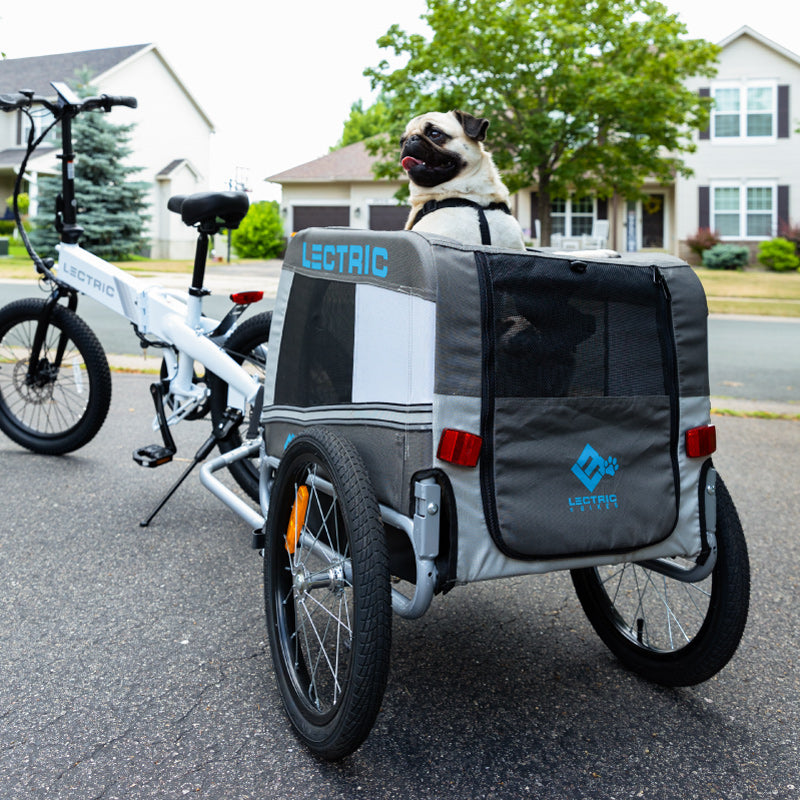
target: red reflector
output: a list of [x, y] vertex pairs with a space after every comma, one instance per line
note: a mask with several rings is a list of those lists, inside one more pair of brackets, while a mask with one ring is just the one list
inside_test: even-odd
[[712, 454], [716, 449], [716, 430], [714, 425], [708, 425], [688, 430], [686, 433], [686, 451], [688, 456], [692, 458], [697, 458], [706, 457]]
[[264, 291], [243, 291], [241, 292], [237, 292], [230, 295], [230, 299], [237, 305], [248, 305], [260, 301], [264, 295]]
[[475, 467], [479, 459], [482, 442], [481, 437], [468, 432], [449, 429], [445, 429], [442, 433], [437, 454], [437, 458], [455, 464], [468, 467]]

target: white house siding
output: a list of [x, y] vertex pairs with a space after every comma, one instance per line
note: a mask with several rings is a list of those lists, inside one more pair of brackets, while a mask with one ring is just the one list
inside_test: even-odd
[[[149, 230], [152, 242], [152, 256], [163, 258], [183, 258], [193, 256], [194, 235], [190, 229], [168, 220], [166, 229], [158, 227], [165, 201], [164, 196], [207, 190], [210, 170], [212, 128], [171, 75], [170, 68], [154, 49], [124, 62], [104, 76], [101, 90], [108, 94], [137, 96], [138, 109], [114, 108], [112, 120], [117, 123], [136, 123], [130, 141], [135, 154], [132, 159], [136, 165], [144, 168], [137, 177], [150, 183], [152, 209]], [[196, 182], [187, 182], [185, 174], [179, 186], [169, 189], [156, 179], [156, 174], [175, 158], [188, 159], [200, 174]]]
[[[800, 64], [796, 55], [770, 45], [755, 34], [745, 33], [724, 46], [720, 57], [717, 76], [712, 80], [705, 78], [692, 79], [687, 85], [695, 90], [721, 83], [750, 84], [762, 81], [789, 88], [789, 138], [772, 137], [769, 141], [729, 142], [718, 139], [699, 139], [696, 153], [687, 156], [686, 162], [694, 171], [692, 178], [676, 181], [677, 228], [682, 241], [697, 231], [700, 219], [699, 188], [727, 182], [745, 185], [789, 186], [789, 220], [800, 222], [800, 162], [798, 150], [798, 136], [794, 131], [799, 124], [795, 110], [800, 99]], [[744, 241], [755, 247], [758, 240], [741, 237], [740, 241]], [[778, 234], [776, 220], [773, 236]], [[713, 216], [709, 226], [714, 227]]]

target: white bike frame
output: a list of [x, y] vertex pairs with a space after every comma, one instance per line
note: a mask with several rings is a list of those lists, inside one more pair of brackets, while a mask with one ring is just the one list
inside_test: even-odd
[[58, 247], [57, 275], [59, 280], [135, 323], [141, 334], [175, 346], [177, 356], [170, 347], [161, 349], [168, 369], [169, 394], [175, 401], [166, 422], [171, 425], [180, 420], [206, 398], [209, 390], [204, 386], [193, 382], [195, 360], [227, 383], [229, 388], [228, 405], [244, 411], [246, 404], [254, 398], [259, 388], [258, 381], [208, 337], [219, 322], [202, 314], [202, 297], [157, 286], [150, 286], [76, 244], [61, 243]]

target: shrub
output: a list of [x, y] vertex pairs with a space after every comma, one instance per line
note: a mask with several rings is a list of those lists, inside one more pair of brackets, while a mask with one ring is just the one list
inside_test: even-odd
[[705, 251], [720, 243], [720, 239], [718, 234], [708, 228], [700, 228], [694, 235], [687, 238], [687, 245], [697, 256], [701, 257]]
[[795, 244], [783, 237], [779, 237], [768, 241], [761, 242], [759, 246], [758, 261], [768, 268], [777, 271], [796, 270], [800, 264], [800, 260], [795, 252]]
[[703, 266], [712, 269], [719, 269], [734, 270], [747, 264], [750, 257], [750, 252], [748, 248], [744, 246], [725, 244], [717, 244], [702, 253]]
[[[30, 205], [30, 199], [27, 193], [22, 192], [18, 196], [18, 207], [21, 215], [23, 216], [28, 213]], [[6, 199], [6, 204], [10, 210], [13, 209], [13, 194]]]
[[793, 243], [795, 247], [795, 253], [800, 255], [800, 224], [794, 224], [784, 221], [780, 222], [778, 232], [779, 236]]
[[278, 202], [273, 201], [262, 201], [251, 205], [247, 214], [237, 229], [232, 232], [232, 243], [239, 258], [275, 258], [279, 256], [283, 248], [283, 230]]

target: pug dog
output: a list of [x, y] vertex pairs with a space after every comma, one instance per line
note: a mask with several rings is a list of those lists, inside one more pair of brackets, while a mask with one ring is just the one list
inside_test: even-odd
[[525, 249], [521, 227], [508, 208], [509, 192], [501, 180], [491, 157], [483, 146], [490, 121], [456, 110], [447, 113], [433, 112], [416, 117], [409, 122], [401, 139], [401, 165], [409, 176], [411, 209], [405, 228], [451, 238], [465, 244], [488, 244], [508, 248]]

